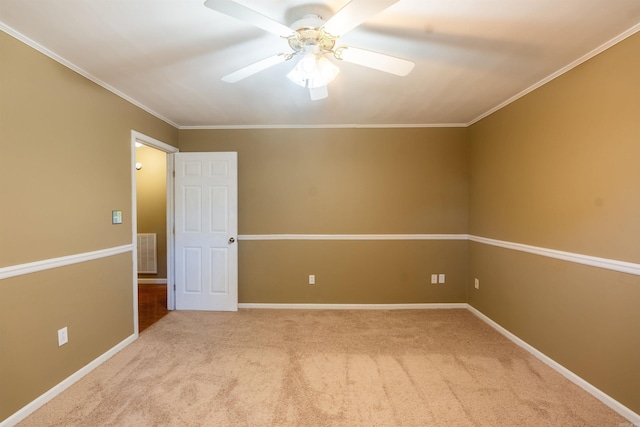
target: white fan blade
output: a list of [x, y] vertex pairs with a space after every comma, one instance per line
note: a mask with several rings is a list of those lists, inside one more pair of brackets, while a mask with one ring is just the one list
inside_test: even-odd
[[336, 50], [335, 55], [337, 59], [375, 69], [385, 72], [400, 76], [405, 76], [409, 74], [415, 66], [414, 62], [380, 53], [352, 47], [341, 47]]
[[333, 36], [338, 37], [342, 36], [362, 23], [392, 5], [398, 2], [398, 0], [353, 0], [348, 3], [331, 18], [327, 22], [323, 27], [326, 32]]
[[320, 87], [310, 88], [309, 87], [310, 99], [313, 101], [327, 98], [328, 96], [328, 91], [327, 86], [318, 86]]
[[255, 74], [268, 68], [283, 62], [291, 58], [291, 56], [286, 54], [279, 54], [264, 59], [222, 77], [222, 80], [229, 83], [234, 83]]
[[240, 4], [230, 0], [206, 0], [204, 4], [209, 8], [255, 26], [264, 30], [282, 37], [288, 37], [295, 34], [293, 30], [286, 26], [273, 20], [270, 18], [252, 9], [246, 7]]

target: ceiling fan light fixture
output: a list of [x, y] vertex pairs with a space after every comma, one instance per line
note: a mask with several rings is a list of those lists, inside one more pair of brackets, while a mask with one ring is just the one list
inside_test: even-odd
[[306, 53], [303, 57], [287, 75], [291, 81], [302, 87], [309, 88], [317, 88], [325, 86], [335, 78], [339, 72], [339, 68], [322, 55], [318, 56], [312, 53]]
[[329, 83], [329, 82], [333, 81], [340, 71], [340, 69], [325, 57], [321, 56], [317, 61], [317, 67], [320, 72], [325, 80]]
[[302, 73], [300, 72], [299, 68], [302, 68], [296, 65], [287, 75], [287, 78], [296, 84], [303, 87], [307, 87], [307, 81], [304, 77]]
[[324, 99], [328, 97], [328, 91], [327, 86], [319, 86], [321, 87], [311, 88], [309, 90], [310, 98], [312, 101]]
[[301, 59], [295, 68], [299, 68], [300, 73], [304, 76], [311, 76], [315, 73], [317, 66], [317, 62], [316, 55], [312, 53], [306, 53]]

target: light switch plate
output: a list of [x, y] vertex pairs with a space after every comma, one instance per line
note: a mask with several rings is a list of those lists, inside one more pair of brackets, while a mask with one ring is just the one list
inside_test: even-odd
[[438, 283], [442, 284], [445, 283], [445, 274], [439, 274], [438, 277]]
[[113, 210], [112, 213], [112, 224], [122, 224], [122, 211], [120, 210]]

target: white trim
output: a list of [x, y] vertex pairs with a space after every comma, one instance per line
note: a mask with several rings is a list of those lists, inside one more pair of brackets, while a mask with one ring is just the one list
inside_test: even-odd
[[336, 129], [367, 128], [464, 128], [469, 127], [558, 77], [592, 58], [639, 31], [640, 31], [640, 23], [634, 26], [588, 53], [496, 106], [481, 114], [467, 123], [403, 124], [335, 124], [301, 125], [286, 124], [274, 125], [214, 125], [192, 126], [181, 126], [156, 112], [72, 63], [5, 24], [0, 22], [0, 30], [19, 40], [52, 59], [145, 111], [180, 130], [235, 129], [315, 129], [319, 128]]
[[332, 310], [402, 310], [425, 309], [463, 309], [469, 306], [465, 303], [417, 303], [395, 304], [342, 304], [290, 303], [238, 303], [238, 309], [277, 309]]
[[470, 235], [469, 240], [480, 243], [543, 256], [576, 263], [620, 272], [636, 275], [640, 275], [640, 264], [603, 258], [539, 247], [517, 243], [502, 241], [493, 239]]
[[51, 400], [106, 361], [114, 355], [126, 347], [137, 339], [137, 333], [125, 339], [100, 356], [53, 387], [10, 416], [0, 423], [0, 427], [10, 427], [14, 426], [45, 404]]
[[[131, 172], [132, 233], [132, 243], [137, 241], [137, 171], [135, 167], [136, 161], [136, 143], [140, 143], [166, 153], [166, 197], [167, 249], [167, 256], [166, 260], [167, 270], [167, 275], [166, 284], [173, 276], [173, 240], [174, 236], [170, 229], [173, 222], [174, 211], [173, 198], [173, 154], [179, 151], [178, 148], [168, 144], [134, 130], [131, 130], [131, 164], [130, 168]], [[133, 285], [132, 290], [133, 294], [134, 332], [137, 335], [139, 331], [138, 294], [138, 284], [141, 281], [138, 279], [137, 256], [137, 245], [133, 245], [132, 259], [133, 265], [132, 273], [133, 281]], [[168, 285], [167, 290], [167, 309], [174, 309], [174, 301], [173, 294]]]
[[175, 153], [179, 151], [178, 148], [143, 134], [132, 129], [131, 135], [133, 142], [138, 142], [148, 146], [150, 146], [166, 153]]
[[173, 284], [173, 286], [167, 286], [167, 310], [175, 310], [175, 221], [175, 198], [174, 185], [175, 179], [174, 175], [175, 165], [175, 153], [167, 153], [166, 160], [166, 175], [167, 179], [166, 186], [166, 224], [167, 246], [167, 284]]
[[576, 263], [640, 276], [640, 264], [612, 259], [580, 254], [572, 252], [568, 252], [511, 242], [464, 234], [240, 234], [237, 239], [246, 241], [253, 240], [465, 240], [513, 250]]
[[179, 126], [178, 129], [183, 130], [231, 130], [254, 129], [368, 129], [391, 128], [464, 128], [469, 126], [465, 123], [438, 123], [434, 124], [330, 124], [308, 125], [294, 125], [290, 124], [272, 125], [213, 125], [191, 126]]
[[167, 279], [165, 278], [137, 278], [137, 283], [145, 285], [146, 284], [167, 284]]
[[468, 310], [510, 340], [530, 353], [578, 386], [595, 397], [603, 403], [636, 425], [640, 425], [640, 415], [636, 413], [624, 405], [580, 377], [515, 335], [504, 328], [474, 307], [470, 305], [467, 305]]
[[237, 240], [468, 240], [468, 234], [272, 234], [266, 235], [239, 235]]
[[475, 242], [533, 254], [561, 260], [610, 270], [635, 275], [640, 275], [640, 264], [605, 258], [545, 248], [465, 234], [266, 234], [262, 235], [239, 235], [237, 240], [248, 241], [304, 240], [353, 240], [357, 241], [372, 240], [440, 240], [469, 240]]
[[315, 129], [319, 128], [336, 129], [367, 128], [464, 128], [469, 127], [558, 77], [592, 58], [634, 34], [640, 30], [640, 23], [634, 26], [588, 53], [496, 106], [481, 114], [467, 123], [403, 124], [335, 124], [301, 125], [284, 124], [276, 125], [214, 125], [192, 126], [181, 126], [151, 109], [58, 55], [5, 24], [0, 22], [0, 30], [8, 34], [61, 64], [145, 111], [180, 130], [251, 129]]
[[5, 267], [0, 268], [0, 280], [13, 277], [65, 266], [107, 257], [131, 251], [134, 249], [134, 245], [128, 244], [116, 247], [66, 256], [38, 261], [22, 264]]
[[30, 39], [16, 30], [0, 22], [0, 29], [6, 33], [45, 55], [64, 66], [72, 70], [91, 81], [150, 114], [159, 119], [176, 128], [180, 128], [177, 124], [149, 108], [143, 104], [132, 98], [110, 85], [94, 76], [88, 72], [72, 63], [50, 50]]
[[136, 143], [139, 138], [136, 131], [131, 130], [130, 153], [131, 187], [131, 221], [132, 243], [133, 248], [132, 253], [132, 269], [131, 274], [132, 278], [133, 322], [134, 333], [137, 337], [139, 333], [138, 292], [138, 287], [137, 278], [138, 274], [137, 253], [137, 244], [133, 244], [137, 239], [137, 202], [136, 151]]
[[487, 117], [497, 111], [512, 103], [537, 89], [567, 72], [589, 60], [639, 31], [640, 31], [640, 24], [637, 24], [588, 53], [536, 83], [526, 89], [480, 115], [475, 118], [466, 124], [467, 128], [472, 125]]

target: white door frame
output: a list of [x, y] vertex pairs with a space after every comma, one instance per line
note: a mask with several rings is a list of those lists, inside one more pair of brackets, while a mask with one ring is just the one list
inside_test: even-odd
[[172, 154], [177, 153], [179, 149], [163, 142], [133, 130], [131, 132], [131, 165], [132, 177], [131, 181], [132, 185], [132, 235], [133, 281], [134, 332], [136, 336], [139, 334], [138, 325], [138, 291], [137, 258], [137, 207], [136, 170], [135, 166], [136, 160], [136, 143], [140, 143], [154, 148], [167, 153], [166, 190], [166, 196], [167, 204], [166, 208], [167, 232], [167, 302], [169, 310], [175, 310], [175, 295], [173, 291], [174, 279], [174, 237], [173, 233], [174, 217], [174, 210], [173, 171], [174, 157]]

